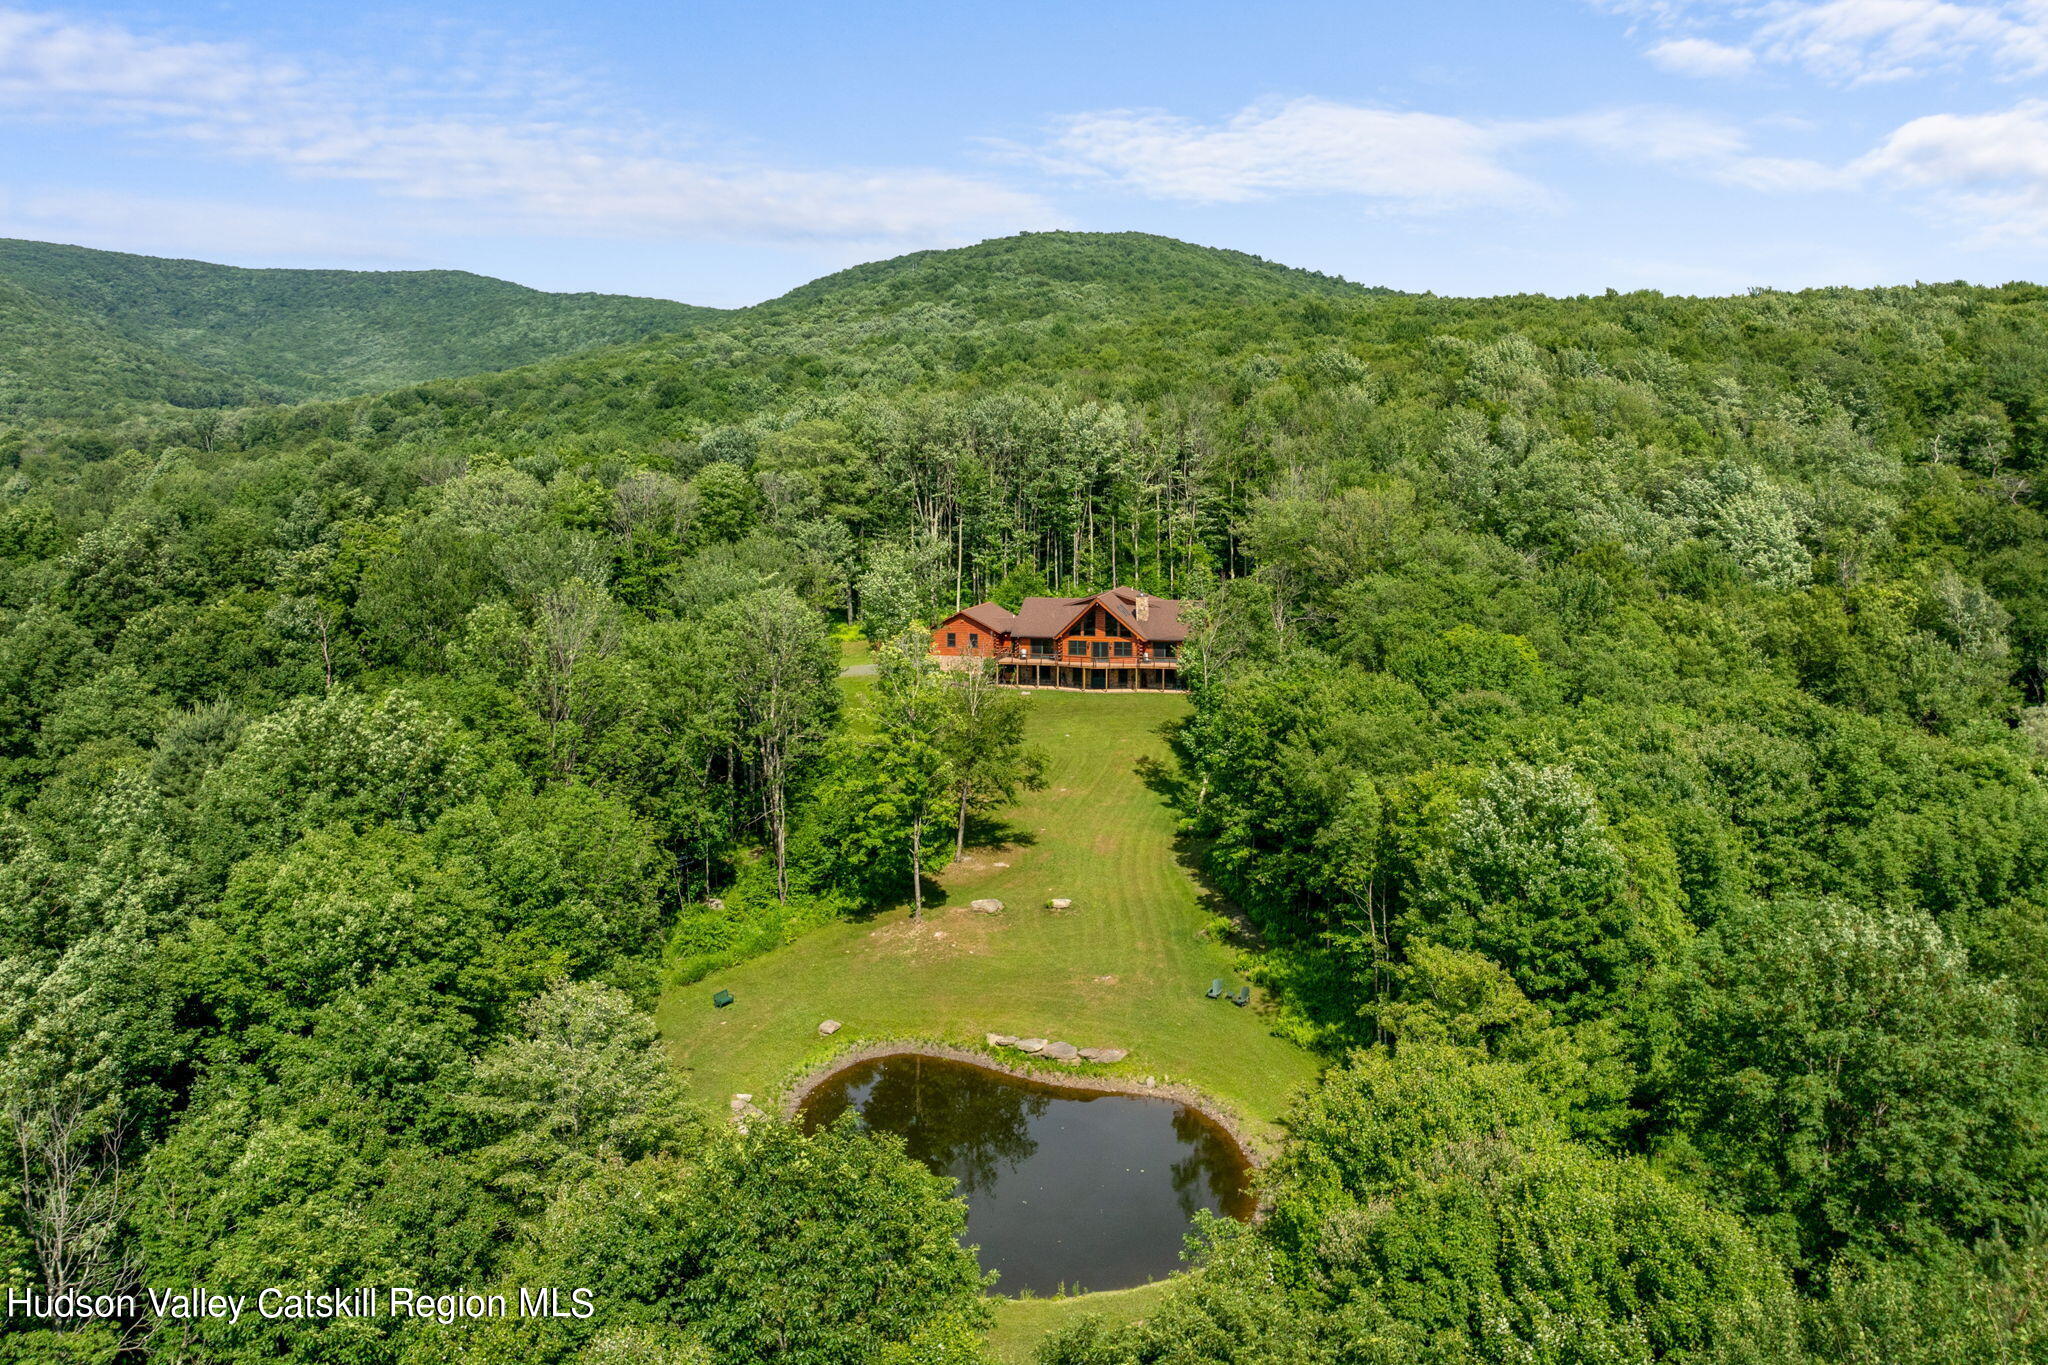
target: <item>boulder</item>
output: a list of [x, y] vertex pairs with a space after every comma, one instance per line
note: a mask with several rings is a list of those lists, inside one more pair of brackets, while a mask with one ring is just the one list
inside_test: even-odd
[[1098, 1049], [1096, 1060], [1105, 1065], [1120, 1062], [1128, 1056], [1128, 1050], [1115, 1048]]
[[1021, 1038], [1014, 1045], [1021, 1051], [1034, 1054], [1041, 1052], [1047, 1048], [1049, 1040], [1042, 1038]]
[[826, 1019], [817, 1026], [819, 1034], [829, 1036], [839, 1031], [842, 1027], [841, 1022], [835, 1019]]
[[1058, 911], [1065, 911], [1071, 909], [1073, 903], [1070, 898], [1053, 898], [1046, 901], [1046, 907], [1051, 910]]
[[723, 911], [725, 908], [724, 902], [718, 898], [708, 898], [705, 902], [706, 907], [713, 911]]
[[1079, 1056], [1079, 1051], [1074, 1045], [1061, 1041], [1055, 1041], [1047, 1044], [1043, 1049], [1041, 1055], [1058, 1061], [1073, 1061]]
[[989, 914], [999, 913], [1005, 908], [1001, 900], [990, 898], [984, 899], [977, 899], [971, 902], [970, 909], [978, 913]]
[[1016, 1036], [991, 1032], [986, 1035], [988, 1045], [992, 1047], [1013, 1047], [1018, 1045], [1019, 1040]]
[[1100, 1060], [1100, 1049], [1085, 1047], [1078, 1050], [1079, 1057], [1084, 1061], [1095, 1062]]

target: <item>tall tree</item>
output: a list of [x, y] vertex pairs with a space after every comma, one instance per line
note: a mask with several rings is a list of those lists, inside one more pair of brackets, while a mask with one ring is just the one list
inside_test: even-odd
[[877, 650], [878, 678], [876, 701], [878, 728], [876, 768], [884, 780], [885, 794], [900, 819], [911, 883], [914, 919], [922, 919], [922, 882], [928, 832], [940, 817], [949, 788], [947, 759], [943, 745], [949, 706], [948, 691], [927, 651], [928, 639], [923, 629], [913, 624]]
[[952, 674], [939, 734], [955, 816], [954, 859], [964, 856], [965, 831], [970, 814], [1014, 801], [1021, 790], [1043, 787], [1044, 757], [1025, 743], [1025, 718], [1029, 704], [1019, 692], [1000, 686], [988, 661], [970, 658], [959, 672]]
[[713, 610], [708, 631], [718, 650], [736, 744], [744, 752], [757, 782], [774, 854], [778, 899], [787, 900], [788, 795], [793, 777], [828, 736], [838, 713], [835, 660], [821, 617], [788, 588], [772, 587], [747, 593]]

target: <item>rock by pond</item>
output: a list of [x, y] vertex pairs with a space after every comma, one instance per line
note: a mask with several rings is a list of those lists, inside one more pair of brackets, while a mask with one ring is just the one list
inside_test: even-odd
[[902, 1136], [910, 1154], [938, 1172], [956, 1177], [969, 1209], [965, 1242], [976, 1247], [983, 1267], [1000, 1272], [996, 1293], [1115, 1289], [1146, 1283], [1178, 1270], [1182, 1242], [1198, 1209], [1246, 1219], [1254, 1207], [1246, 1158], [1221, 1125], [1173, 1099], [1048, 1085], [958, 1061], [904, 1054], [859, 1061], [827, 1077], [805, 1096], [797, 1113], [808, 1131], [855, 1111], [864, 1125]]

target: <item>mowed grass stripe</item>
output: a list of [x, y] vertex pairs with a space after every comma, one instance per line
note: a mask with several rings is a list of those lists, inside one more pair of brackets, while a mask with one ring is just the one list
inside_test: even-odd
[[[976, 850], [940, 876], [945, 900], [916, 925], [902, 908], [856, 923], [835, 924], [711, 979], [667, 992], [658, 1014], [672, 1054], [704, 1102], [720, 1106], [733, 1092], [764, 1094], [792, 1072], [854, 1039], [931, 1038], [977, 1047], [990, 1030], [1130, 1049], [1119, 1073], [1184, 1081], [1218, 1097], [1263, 1135], [1316, 1066], [1309, 1054], [1269, 1033], [1260, 1012], [1202, 998], [1211, 977], [1235, 979], [1231, 950], [1208, 937], [1195, 883], [1176, 857], [1174, 817], [1140, 776], [1140, 761], [1168, 761], [1161, 727], [1185, 711], [1183, 697], [1037, 692], [1031, 698], [1031, 737], [1048, 755], [1046, 790], [1028, 794], [1006, 820], [1021, 836], [1013, 844]], [[964, 908], [979, 896], [1004, 900], [1004, 913], [986, 917]], [[846, 1025], [838, 1040], [819, 1038], [815, 1026], [829, 1016]], [[1071, 897], [1076, 907], [1063, 915], [1042, 908], [1052, 897]], [[723, 986], [738, 1002], [714, 1011], [709, 996]]]

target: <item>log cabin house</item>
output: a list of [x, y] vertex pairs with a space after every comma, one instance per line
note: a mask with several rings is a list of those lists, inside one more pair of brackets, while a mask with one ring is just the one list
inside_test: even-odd
[[1178, 655], [1187, 635], [1179, 600], [1152, 597], [1129, 587], [1119, 587], [1089, 596], [1072, 598], [1026, 597], [1016, 613], [991, 602], [962, 608], [933, 629], [931, 653], [944, 664], [956, 667], [969, 658], [992, 660], [998, 681], [1023, 685], [1090, 690], [1178, 690], [1181, 686]]

